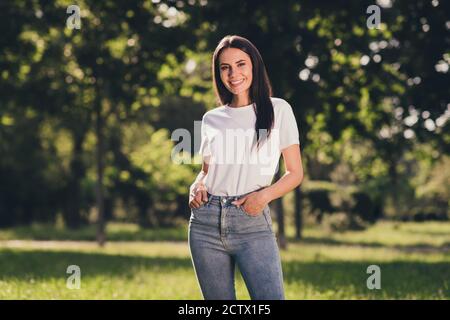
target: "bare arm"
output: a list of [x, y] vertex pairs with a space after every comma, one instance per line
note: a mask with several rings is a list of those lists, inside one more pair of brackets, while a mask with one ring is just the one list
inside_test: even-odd
[[280, 197], [281, 197], [301, 184], [304, 176], [303, 171], [303, 167], [301, 157], [301, 153], [300, 149], [299, 144], [294, 144], [282, 150], [282, 153], [286, 172], [277, 182], [261, 191], [263, 196], [267, 203]]
[[194, 184], [199, 182], [202, 183], [204, 182], [204, 178], [205, 178], [208, 172], [209, 165], [204, 161], [203, 161], [202, 165], [202, 169], [195, 180], [194, 179]]
[[207, 201], [207, 192], [206, 188], [204, 184], [204, 180], [208, 172], [208, 170], [209, 166], [207, 162], [203, 161], [202, 165], [202, 169], [198, 175], [197, 176], [190, 188], [189, 202], [189, 206], [192, 208], [197, 208], [202, 205], [203, 201]]

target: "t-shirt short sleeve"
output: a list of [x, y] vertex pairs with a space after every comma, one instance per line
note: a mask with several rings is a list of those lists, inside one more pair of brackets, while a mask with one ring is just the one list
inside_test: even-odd
[[201, 126], [201, 144], [199, 149], [199, 153], [203, 158], [211, 155], [210, 147], [208, 138], [206, 130], [207, 130], [207, 124], [206, 126], [205, 116], [203, 116]]
[[299, 144], [299, 133], [296, 119], [293, 112], [291, 105], [285, 101], [285, 105], [283, 105], [283, 109], [281, 110], [280, 133], [280, 151], [289, 146], [295, 144]]

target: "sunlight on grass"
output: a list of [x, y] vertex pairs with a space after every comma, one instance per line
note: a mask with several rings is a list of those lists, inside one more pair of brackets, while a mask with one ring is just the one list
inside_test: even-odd
[[[306, 228], [303, 232], [303, 236], [306, 241], [311, 240], [320, 240], [325, 238], [331, 242], [346, 244], [382, 246], [419, 246], [450, 247], [450, 222], [428, 222], [424, 223], [414, 222], [400, 222], [381, 221], [366, 230], [360, 231], [349, 231], [341, 233], [329, 233], [325, 231], [320, 227], [312, 227]], [[294, 238], [295, 231], [291, 225], [287, 229], [287, 234], [290, 238]]]
[[[18, 239], [35, 240], [70, 240], [95, 241], [96, 237], [96, 229], [95, 225], [86, 226], [76, 230], [65, 229], [54, 225], [34, 223], [30, 226], [24, 226], [7, 229], [0, 229], [0, 240], [14, 240]], [[108, 223], [106, 229], [108, 240], [113, 241], [160, 241], [164, 240], [173, 241], [182, 241], [187, 239], [187, 225], [184, 224], [177, 227], [167, 228], [140, 228], [137, 224], [129, 223]]]
[[[88, 231], [83, 230], [72, 233], [72, 241], [36, 241], [28, 237], [14, 239], [13, 235], [20, 235], [27, 230], [0, 230], [0, 289], [0, 299], [202, 299], [193, 270], [187, 242], [179, 237], [187, 230], [183, 227], [170, 230], [142, 230], [135, 225], [111, 224], [108, 229], [110, 239], [125, 239], [121, 241], [109, 241], [103, 249], [91, 241], [81, 241]], [[309, 228], [304, 231], [304, 241], [289, 242], [288, 249], [281, 252], [283, 266], [285, 290], [287, 299], [450, 299], [450, 262], [449, 237], [450, 223], [404, 223], [382, 222], [365, 231], [328, 234], [319, 228]], [[366, 270], [371, 263], [380, 266], [382, 273], [382, 290], [369, 290], [366, 286], [367, 275]], [[77, 290], [66, 289], [66, 267], [72, 263], [81, 267], [81, 288]], [[243, 280], [237, 269], [236, 276], [236, 288], [238, 299], [250, 299]], [[162, 235], [163, 241], [154, 241], [156, 235]], [[61, 235], [50, 229], [50, 235]], [[150, 241], [129, 241], [134, 238]]]

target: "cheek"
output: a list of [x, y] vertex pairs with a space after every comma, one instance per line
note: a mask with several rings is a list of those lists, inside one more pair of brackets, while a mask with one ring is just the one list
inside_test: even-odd
[[245, 72], [244, 72], [247, 78], [251, 80], [252, 78], [252, 69], [250, 68], [245, 69]]
[[247, 79], [250, 84], [251, 84], [252, 80], [252, 72], [250, 69], [246, 74]]
[[228, 78], [226, 74], [227, 73], [221, 72], [220, 77], [222, 81], [226, 86], [227, 84], [227, 78]]

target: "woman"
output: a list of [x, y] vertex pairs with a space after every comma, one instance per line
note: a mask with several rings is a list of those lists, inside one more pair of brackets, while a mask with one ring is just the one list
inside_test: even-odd
[[[235, 300], [234, 271], [237, 263], [252, 299], [285, 299], [280, 257], [275, 235], [272, 229], [272, 222], [268, 203], [282, 196], [301, 184], [303, 174], [297, 125], [291, 106], [283, 99], [271, 97], [272, 90], [263, 61], [256, 47], [245, 38], [234, 35], [222, 39], [214, 52], [212, 65], [214, 88], [221, 106], [205, 113], [202, 120], [200, 153], [203, 158], [202, 170], [190, 188], [189, 206], [192, 210], [189, 226], [189, 246], [194, 268], [204, 299], [222, 299]], [[281, 153], [285, 164], [286, 174], [271, 186]]]

